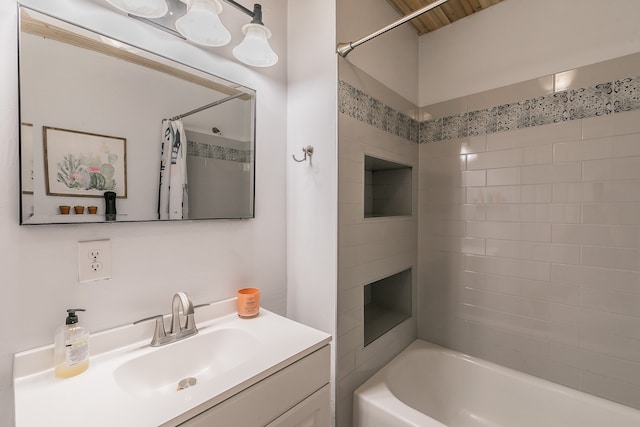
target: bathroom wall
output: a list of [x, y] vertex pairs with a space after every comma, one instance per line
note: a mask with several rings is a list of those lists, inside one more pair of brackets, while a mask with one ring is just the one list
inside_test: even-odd
[[[232, 46], [214, 50], [195, 47], [169, 35], [152, 29], [113, 11], [102, 1], [32, 0], [24, 3], [128, 41], [257, 89], [256, 218], [244, 221], [217, 221], [166, 223], [44, 226], [19, 226], [18, 156], [17, 31], [16, 2], [0, 1], [0, 44], [4, 58], [0, 65], [0, 167], [0, 265], [4, 307], [0, 315], [0, 425], [13, 426], [12, 377], [12, 357], [16, 352], [52, 343], [53, 330], [64, 320], [64, 310], [71, 306], [85, 307], [89, 311], [81, 318], [92, 332], [124, 324], [153, 314], [169, 312], [172, 293], [183, 289], [198, 303], [232, 297], [237, 287], [249, 284], [261, 287], [264, 293], [264, 306], [283, 315], [286, 311], [286, 164], [288, 156], [286, 148], [286, 78], [287, 50], [286, 5], [278, 1], [263, 1], [264, 19], [273, 31], [272, 44], [280, 57], [279, 64], [267, 70], [250, 69], [230, 59]], [[112, 242], [113, 276], [111, 280], [79, 285], [77, 277], [77, 241], [107, 238]], [[243, 17], [227, 7], [228, 17], [236, 23], [229, 25], [234, 40], [238, 40]]]
[[[417, 271], [417, 162], [418, 156], [417, 135], [417, 53], [418, 39], [413, 29], [406, 25], [362, 45], [353, 51], [345, 58], [339, 58], [338, 175], [338, 307], [336, 370], [336, 426], [347, 427], [352, 424], [352, 396], [355, 389], [413, 340], [416, 335], [416, 316], [405, 321], [365, 347], [364, 342], [364, 289], [365, 285], [409, 268], [413, 268], [411, 290], [416, 295]], [[411, 166], [414, 185], [412, 215], [389, 218], [364, 218], [365, 154]], [[337, 33], [339, 42], [355, 41], [398, 19], [397, 12], [386, 2], [373, 2], [365, 0], [339, 0], [337, 4]]]
[[640, 43], [640, 31], [637, 24], [637, 18], [640, 13], [640, 3], [634, 0], [613, 0], [605, 2], [598, 0], [508, 0], [421, 37], [419, 44], [420, 107], [536, 78], [542, 76], [583, 66], [636, 52]]
[[640, 176], [638, 172], [640, 132], [640, 53], [545, 77], [425, 107], [434, 120], [421, 124], [420, 167], [420, 268], [419, 337], [580, 390], [640, 409], [640, 285]]

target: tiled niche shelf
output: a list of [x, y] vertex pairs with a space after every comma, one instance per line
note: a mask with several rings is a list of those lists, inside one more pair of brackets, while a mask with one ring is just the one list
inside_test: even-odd
[[369, 218], [402, 216], [412, 215], [412, 167], [366, 155], [364, 163], [365, 171], [364, 202], [364, 217]]
[[364, 345], [366, 346], [405, 320], [411, 317], [412, 298], [411, 287], [411, 278], [412, 270], [408, 269], [364, 286]]

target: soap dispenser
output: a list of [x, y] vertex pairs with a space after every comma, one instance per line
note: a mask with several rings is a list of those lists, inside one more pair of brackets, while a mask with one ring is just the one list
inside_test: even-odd
[[68, 309], [65, 324], [59, 327], [56, 332], [54, 342], [54, 357], [55, 361], [54, 370], [56, 376], [62, 378], [68, 378], [79, 374], [87, 370], [89, 363], [89, 335], [87, 331], [78, 321], [77, 311], [86, 311], [83, 309]]

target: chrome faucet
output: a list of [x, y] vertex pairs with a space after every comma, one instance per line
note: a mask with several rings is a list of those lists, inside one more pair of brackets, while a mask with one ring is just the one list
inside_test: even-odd
[[[158, 315], [150, 317], [134, 322], [134, 324], [144, 321], [154, 319], [156, 320], [154, 333], [150, 346], [155, 347], [160, 346], [181, 340], [198, 333], [194, 317], [194, 307], [192, 302], [185, 292], [177, 292], [173, 297], [172, 303], [171, 324], [169, 332], [166, 331], [164, 321], [164, 315]], [[180, 311], [186, 319], [183, 327], [180, 321]]]

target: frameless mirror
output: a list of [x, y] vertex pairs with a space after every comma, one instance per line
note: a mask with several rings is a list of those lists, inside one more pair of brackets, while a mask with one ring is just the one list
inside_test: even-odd
[[[254, 212], [255, 95], [253, 90], [23, 7], [20, 7], [20, 78], [21, 224], [118, 222], [189, 219], [253, 218]], [[115, 192], [115, 212], [107, 211], [109, 203], [113, 204]]]

